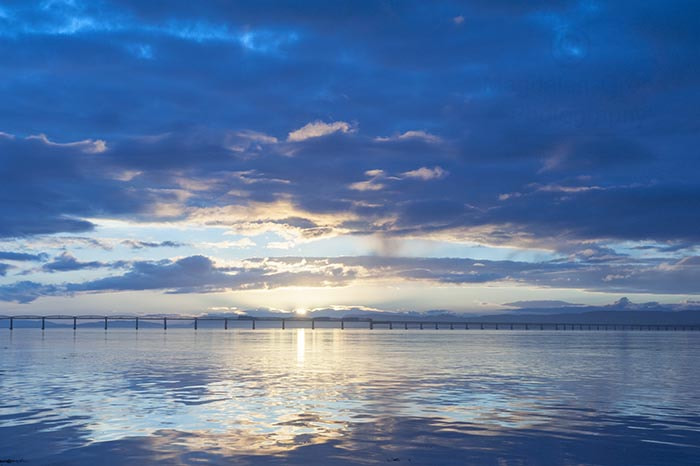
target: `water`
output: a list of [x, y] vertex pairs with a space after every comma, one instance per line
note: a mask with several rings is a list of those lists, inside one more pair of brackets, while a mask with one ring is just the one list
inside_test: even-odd
[[51, 330], [18, 329], [0, 332], [0, 461], [23, 460], [28, 464], [378, 464], [604, 464], [700, 464], [700, 332], [629, 332], [329, 330], [167, 330]]

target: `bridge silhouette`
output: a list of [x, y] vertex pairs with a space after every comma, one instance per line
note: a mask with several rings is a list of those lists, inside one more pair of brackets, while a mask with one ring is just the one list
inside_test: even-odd
[[[388, 329], [399, 329], [408, 330], [412, 329], [487, 330], [571, 330], [588, 331], [696, 331], [700, 330], [700, 324], [680, 324], [646, 323], [642, 324], [598, 323], [580, 323], [524, 322], [520, 321], [506, 322], [481, 321], [407, 320], [383, 320], [371, 318], [355, 317], [338, 318], [334, 317], [263, 317], [241, 316], [237, 317], [199, 316], [178, 316], [80, 315], [16, 315], [12, 316], [0, 315], [0, 322], [8, 321], [7, 327], [10, 331], [14, 330], [18, 321], [39, 321], [41, 330], [46, 330], [46, 322], [69, 321], [68, 325], [60, 326], [75, 329], [86, 324], [92, 326], [101, 325], [108, 331], [110, 322], [120, 322], [119, 328], [124, 328], [124, 322], [132, 321], [134, 330], [139, 330], [141, 323], [150, 323], [148, 327], [153, 328], [155, 324], [164, 330], [168, 330], [168, 324], [176, 323], [178, 328], [183, 328], [182, 322], [191, 322], [191, 328], [197, 331], [202, 323], [208, 328], [220, 328], [227, 331], [234, 326], [239, 329], [242, 322], [246, 328], [254, 330], [264, 323], [266, 329], [272, 328], [287, 329], [291, 323], [296, 329], [301, 323], [312, 329], [321, 328], [338, 328], [342, 330], [347, 328]], [[211, 322], [218, 322], [220, 326], [212, 327]]]

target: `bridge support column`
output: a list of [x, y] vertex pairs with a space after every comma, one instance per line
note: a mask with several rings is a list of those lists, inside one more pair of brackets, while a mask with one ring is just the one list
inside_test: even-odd
[[41, 327], [42, 331], [45, 330], [45, 317], [42, 317], [41, 320]]

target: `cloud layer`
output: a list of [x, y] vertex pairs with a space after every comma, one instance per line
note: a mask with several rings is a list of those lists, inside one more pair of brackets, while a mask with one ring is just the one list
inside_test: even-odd
[[[233, 266], [219, 266], [208, 257], [197, 255], [174, 260], [138, 261], [128, 264], [110, 264], [111, 267], [128, 267], [125, 273], [88, 281], [44, 287], [40, 284], [26, 281], [10, 285], [0, 286], [0, 301], [30, 302], [41, 296], [69, 295], [74, 293], [160, 290], [169, 293], [204, 293], [234, 290], [250, 290], [300, 286], [333, 287], [365, 282], [400, 283], [405, 281], [454, 286], [487, 284], [526, 285], [548, 288], [572, 288], [599, 292], [672, 294], [681, 293], [700, 293], [700, 257], [685, 258], [679, 261], [669, 262], [648, 261], [642, 264], [563, 263], [559, 262], [534, 263], [510, 261], [488, 261], [467, 259], [359, 257], [317, 258], [290, 257], [247, 259]], [[48, 271], [71, 271], [109, 266], [98, 262], [80, 262], [70, 255], [64, 255], [43, 266]]]
[[[249, 237], [269, 235], [264, 244], [277, 251], [326, 238], [404, 238], [547, 251], [562, 261], [488, 262], [476, 269], [468, 260], [400, 259], [383, 265], [394, 279], [459, 284], [510, 282], [546, 287], [685, 294], [697, 294], [695, 259], [700, 243], [698, 159], [700, 109], [696, 57], [698, 5], [686, 1], [651, 1], [634, 7], [586, 1], [528, 2], [445, 1], [438, 6], [417, 1], [284, 2], [170, 3], [167, 9], [142, 1], [77, 1], [7, 2], [0, 8], [0, 72], [0, 241], [66, 241], [49, 262], [40, 252], [0, 253], [3, 300], [28, 301], [46, 294], [146, 288], [183, 292], [299, 284], [336, 285], [375, 276], [368, 257], [330, 259], [342, 272], [225, 269], [192, 248], [215, 242], [206, 234], [177, 241], [122, 231], [119, 238], [101, 238], [100, 225], [116, 221], [135, 226], [222, 228], [242, 237], [228, 243], [236, 250], [257, 246]], [[12, 283], [23, 261], [46, 262], [36, 270], [45, 273], [89, 271], [103, 278], [64, 285], [44, 285], [41, 278]], [[129, 256], [78, 260], [69, 249], [79, 233]], [[114, 263], [131, 265], [124, 275], [112, 276]], [[169, 248], [187, 249], [181, 257], [168, 257]]]

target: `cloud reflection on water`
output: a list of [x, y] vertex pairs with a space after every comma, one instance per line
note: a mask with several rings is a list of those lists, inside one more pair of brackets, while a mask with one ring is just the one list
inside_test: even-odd
[[[0, 390], [0, 453], [42, 462], [71, 461], [119, 451], [122, 459], [188, 463], [205, 458], [216, 463], [234, 458], [245, 463], [284, 461], [303, 463], [306, 454], [329, 455], [329, 463], [383, 462], [395, 458], [429, 461], [431, 453], [447, 464], [458, 458], [480, 462], [535, 457], [534, 464], [612, 463], [625, 459], [611, 449], [611, 441], [639, 460], [659, 454], [672, 455], [676, 464], [700, 458], [700, 417], [696, 387], [700, 377], [693, 368], [700, 353], [700, 342], [694, 334], [594, 332], [488, 332], [325, 330], [208, 331], [174, 330], [162, 335], [155, 331], [47, 331], [43, 339], [35, 329], [0, 335]], [[598, 459], [583, 446], [608, 451]], [[553, 449], [546, 454], [538, 450], [542, 442]]]

